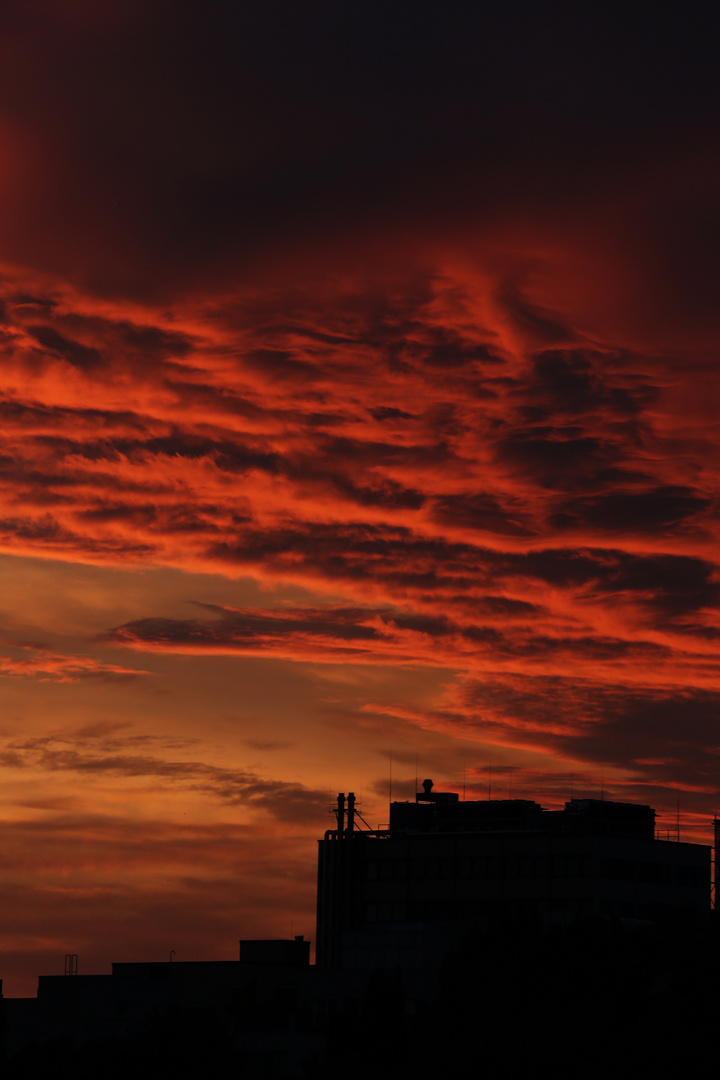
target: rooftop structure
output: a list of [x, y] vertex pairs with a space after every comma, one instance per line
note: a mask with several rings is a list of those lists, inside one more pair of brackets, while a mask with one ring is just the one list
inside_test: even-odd
[[320, 840], [317, 924], [317, 964], [333, 967], [431, 967], [466, 934], [501, 921], [564, 923], [595, 916], [652, 922], [678, 911], [699, 922], [708, 918], [710, 903], [710, 849], [706, 846], [655, 839], [655, 811], [649, 806], [590, 799], [571, 799], [562, 810], [549, 811], [531, 800], [460, 800], [456, 792], [434, 792], [432, 780], [425, 780], [414, 802], [392, 802], [389, 828], [380, 831], [360, 827], [353, 793], [338, 796], [337, 827]]

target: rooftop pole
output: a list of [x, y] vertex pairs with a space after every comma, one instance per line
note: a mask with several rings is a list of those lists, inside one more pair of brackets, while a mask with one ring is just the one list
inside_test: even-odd
[[713, 872], [711, 890], [711, 902], [713, 909], [718, 910], [718, 877], [720, 866], [720, 820], [716, 815], [713, 820], [714, 832], [713, 859]]

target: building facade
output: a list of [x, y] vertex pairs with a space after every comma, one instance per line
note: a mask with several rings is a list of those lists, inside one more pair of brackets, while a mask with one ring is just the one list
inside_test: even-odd
[[499, 922], [518, 921], [547, 925], [597, 917], [654, 922], [673, 915], [696, 921], [707, 920], [710, 907], [710, 847], [655, 838], [655, 811], [647, 806], [586, 799], [571, 799], [561, 811], [549, 811], [529, 800], [489, 800], [461, 802], [455, 793], [436, 793], [430, 780], [414, 801], [392, 803], [388, 830], [359, 829], [353, 794], [338, 797], [337, 826], [320, 841], [318, 887], [317, 964], [332, 967], [423, 967], [436, 965], [443, 954], [469, 934]]

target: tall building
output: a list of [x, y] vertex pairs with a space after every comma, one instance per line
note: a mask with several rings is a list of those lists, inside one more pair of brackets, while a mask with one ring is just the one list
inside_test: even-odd
[[565, 923], [594, 916], [653, 922], [675, 914], [697, 921], [707, 920], [710, 907], [710, 847], [655, 838], [655, 811], [648, 806], [591, 799], [571, 799], [561, 811], [550, 811], [529, 800], [461, 801], [456, 793], [436, 792], [428, 779], [414, 801], [391, 803], [389, 829], [377, 830], [361, 827], [353, 793], [338, 796], [336, 829], [329, 830], [319, 844], [317, 931], [317, 964], [328, 967], [432, 967], [465, 936], [499, 922]]

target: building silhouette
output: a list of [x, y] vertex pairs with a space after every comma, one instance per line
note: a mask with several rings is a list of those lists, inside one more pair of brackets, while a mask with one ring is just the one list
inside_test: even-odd
[[[198, 1072], [254, 1078], [336, 1075], [339, 1065], [348, 1078], [434, 1062], [439, 1069], [455, 1051], [460, 1065], [470, 1027], [482, 1012], [487, 1047], [508, 1006], [543, 1046], [559, 1009], [578, 1038], [597, 1038], [592, 1024], [623, 1026], [630, 1005], [638, 1016], [685, 1002], [688, 1023], [701, 1016], [704, 999], [717, 1004], [715, 958], [703, 976], [704, 959], [720, 955], [710, 928], [710, 847], [657, 838], [654, 810], [646, 805], [572, 798], [562, 810], [550, 811], [529, 800], [460, 800], [456, 793], [436, 792], [428, 779], [413, 802], [392, 802], [388, 828], [373, 830], [361, 819], [353, 794], [337, 796], [336, 825], [319, 841], [316, 964], [310, 965], [310, 943], [303, 939], [242, 941], [239, 961], [114, 963], [111, 975], [80, 975], [74, 953], [67, 956], [64, 975], [40, 977], [36, 999], [3, 999], [5, 1067], [11, 1079], [53, 1072], [60, 1057], [74, 1076], [97, 1075], [98, 1060], [115, 1064], [108, 1076], [198, 1076]], [[498, 1041], [496, 1075], [503, 1076], [506, 1043]], [[667, 924], [683, 928], [678, 944], [663, 936]], [[518, 1059], [508, 1075], [520, 1075], [535, 1061]], [[572, 983], [579, 981], [585, 1003], [577, 1008]], [[610, 1049], [597, 1059], [606, 1071], [612, 1063]], [[549, 979], [556, 1001], [542, 998]]]
[[344, 968], [433, 966], [468, 933], [503, 922], [527, 922], [542, 926], [599, 917], [652, 923], [676, 912], [698, 923], [709, 917], [710, 847], [655, 838], [655, 811], [648, 806], [591, 799], [571, 799], [562, 810], [550, 811], [530, 800], [495, 800], [461, 801], [456, 793], [434, 792], [432, 780], [425, 781], [414, 802], [392, 802], [388, 829], [372, 830], [359, 823], [354, 794], [338, 795], [336, 829], [327, 831], [319, 846], [317, 929], [317, 965]]

